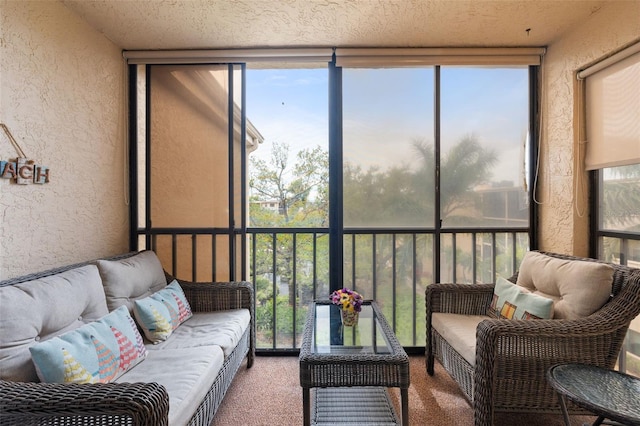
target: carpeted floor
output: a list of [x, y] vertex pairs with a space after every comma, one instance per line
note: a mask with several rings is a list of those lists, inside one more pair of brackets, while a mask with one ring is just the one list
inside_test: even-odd
[[[225, 426], [302, 425], [302, 394], [299, 382], [298, 357], [273, 357], [263, 356], [256, 358], [253, 367], [249, 370], [243, 363], [213, 421], [211, 426]], [[473, 411], [454, 382], [437, 362], [434, 377], [426, 375], [424, 356], [410, 356], [411, 385], [409, 391], [409, 409], [410, 425], [459, 426], [473, 426]], [[563, 426], [562, 416], [558, 415], [497, 414], [496, 426]], [[390, 396], [398, 414], [400, 395], [398, 389], [390, 389]], [[572, 419], [572, 425], [581, 425], [586, 422], [592, 423], [596, 418], [580, 416]]]

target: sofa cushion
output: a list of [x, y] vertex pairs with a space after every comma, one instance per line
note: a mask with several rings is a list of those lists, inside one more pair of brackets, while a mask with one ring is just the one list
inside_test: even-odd
[[193, 315], [189, 304], [182, 289], [177, 281], [173, 280], [168, 286], [148, 297], [135, 301], [134, 306], [134, 313], [137, 321], [146, 336], [151, 342], [156, 343], [166, 340], [177, 327]]
[[30, 351], [39, 377], [42, 382], [53, 383], [109, 383], [143, 360], [147, 352], [136, 326], [127, 309], [123, 306], [94, 322], [85, 325], [74, 330], [30, 347]]
[[526, 288], [516, 285], [501, 277], [498, 277], [495, 284], [494, 293], [490, 306], [488, 310], [488, 315], [494, 318], [517, 319], [548, 319], [552, 318], [553, 312], [553, 300], [530, 292]]
[[102, 317], [108, 313], [103, 288], [96, 265], [87, 265], [56, 274], [13, 285], [0, 287], [0, 379], [16, 381], [39, 381], [28, 348], [36, 343], [77, 328]]
[[554, 299], [554, 318], [569, 319], [575, 319], [590, 315], [602, 307], [608, 300], [611, 294], [613, 277], [613, 267], [607, 264], [588, 261], [560, 259], [536, 252], [527, 252], [521, 264], [518, 275], [517, 284], [536, 294]]
[[113, 310], [124, 304], [132, 313], [134, 304], [134, 300], [146, 297], [166, 287], [167, 283], [163, 268], [154, 251], [143, 251], [133, 256], [118, 260], [98, 260], [97, 264], [102, 280], [109, 310]]
[[471, 365], [475, 367], [476, 347], [476, 330], [478, 325], [481, 321], [489, 318], [488, 316], [476, 315], [467, 315], [448, 313], [432, 313], [432, 326], [454, 349], [459, 354]]
[[235, 310], [196, 313], [173, 332], [172, 336], [168, 340], [155, 345], [148, 345], [147, 348], [153, 350], [172, 349], [214, 345], [221, 346], [227, 358], [235, 348], [249, 325], [250, 319], [250, 314], [248, 309], [237, 309]]
[[224, 358], [221, 348], [214, 346], [202, 346], [200, 347], [160, 350], [150, 350], [147, 359], [115, 381], [119, 383], [130, 382], [146, 382], [153, 381], [165, 387], [169, 395], [169, 425], [174, 426], [186, 425], [202, 401], [214, 382], [223, 364]]

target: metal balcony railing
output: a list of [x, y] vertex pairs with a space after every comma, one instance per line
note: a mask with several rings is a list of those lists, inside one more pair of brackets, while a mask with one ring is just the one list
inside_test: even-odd
[[[433, 230], [409, 229], [346, 229], [343, 240], [343, 286], [359, 291], [365, 298], [377, 301], [404, 347], [425, 347], [425, 288], [439, 275], [441, 281], [466, 283], [493, 282], [498, 274], [507, 277], [513, 274], [528, 247], [528, 233], [521, 229], [464, 229], [448, 230], [440, 233], [440, 265], [434, 264], [435, 235]], [[295, 350], [299, 347], [308, 305], [313, 299], [327, 299], [330, 293], [328, 229], [248, 229], [250, 254], [250, 278], [256, 290], [257, 349], [262, 350]]]
[[[359, 291], [366, 299], [376, 300], [405, 348], [423, 348], [425, 344], [425, 288], [434, 281], [465, 283], [494, 282], [497, 275], [508, 277], [514, 273], [529, 245], [527, 229], [450, 229], [439, 231], [439, 242], [433, 229], [345, 229], [343, 240], [343, 286]], [[223, 281], [229, 276], [228, 253], [236, 252], [235, 269], [246, 271], [247, 280], [253, 283], [255, 289], [257, 344], [258, 351], [295, 351], [299, 348], [308, 306], [313, 299], [327, 299], [330, 293], [329, 270], [329, 231], [325, 228], [253, 228], [247, 229], [246, 256], [243, 261], [240, 249], [234, 249], [230, 241], [239, 241], [240, 235], [232, 236], [228, 230], [213, 228], [156, 228], [147, 232], [139, 231], [141, 247], [149, 247], [159, 254], [167, 271], [182, 278], [197, 281]], [[439, 250], [439, 256], [434, 256], [435, 250]]]
[[[377, 301], [402, 344], [409, 350], [421, 351], [425, 344], [425, 312], [424, 297], [426, 286], [435, 281], [465, 283], [493, 282], [497, 276], [509, 277], [517, 270], [524, 254], [529, 248], [528, 232], [523, 229], [456, 229], [440, 230], [438, 245], [434, 230], [406, 229], [348, 229], [344, 231], [343, 245], [344, 249], [343, 285], [362, 293], [366, 298]], [[236, 262], [246, 268], [248, 280], [254, 284], [256, 306], [257, 348], [259, 352], [285, 352], [298, 350], [309, 303], [314, 299], [327, 299], [330, 293], [329, 272], [329, 230], [322, 228], [252, 228], [247, 230], [247, 255], [245, 261]], [[140, 248], [150, 248], [159, 254], [167, 271], [182, 278], [197, 281], [221, 281], [230, 267], [221, 263], [220, 252], [231, 252], [231, 232], [225, 229], [213, 228], [155, 228], [147, 231], [138, 230]], [[640, 237], [635, 234], [599, 231], [600, 255], [608, 261], [640, 266]], [[620, 360], [621, 369], [637, 372], [639, 339], [638, 325], [633, 323]], [[435, 264], [435, 246], [439, 247], [439, 265]]]

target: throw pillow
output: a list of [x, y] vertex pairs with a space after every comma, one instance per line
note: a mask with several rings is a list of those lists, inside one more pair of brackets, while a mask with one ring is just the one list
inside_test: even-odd
[[182, 289], [177, 281], [173, 280], [170, 284], [163, 289], [146, 298], [134, 301], [134, 315], [145, 335], [151, 342], [158, 343], [167, 339], [178, 326], [192, 316], [192, 311]]
[[609, 299], [612, 291], [613, 273], [613, 267], [608, 264], [590, 261], [558, 258], [534, 251], [526, 252], [520, 267], [516, 285], [524, 287], [529, 291], [555, 300], [554, 309], [554, 318], [569, 319], [575, 319], [588, 316], [600, 309]]
[[529, 292], [525, 289], [516, 285], [501, 277], [499, 277], [496, 282], [494, 293], [491, 304], [488, 311], [489, 315], [495, 318], [518, 319], [550, 319], [553, 315], [553, 300]]
[[125, 304], [131, 313], [133, 309], [133, 300], [147, 297], [166, 286], [167, 282], [161, 263], [154, 251], [142, 251], [132, 256], [117, 260], [98, 260], [97, 264], [102, 281], [109, 310], [113, 310]]
[[126, 307], [123, 306], [94, 322], [85, 325], [67, 333], [39, 343], [30, 347], [31, 356], [39, 378], [43, 382], [56, 383], [107, 383], [116, 379], [143, 360], [147, 354], [142, 338]]

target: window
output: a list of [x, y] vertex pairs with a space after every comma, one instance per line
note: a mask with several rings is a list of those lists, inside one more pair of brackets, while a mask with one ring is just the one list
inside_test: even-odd
[[[598, 258], [611, 262], [640, 268], [640, 120], [640, 42], [577, 75], [583, 79], [585, 97], [586, 135], [586, 147], [585, 168], [591, 170], [597, 196], [593, 197], [592, 214], [596, 218], [593, 233]], [[619, 359], [619, 369], [640, 377], [640, 318], [636, 318], [631, 324], [629, 332]]]
[[[510, 276], [515, 271], [535, 232], [530, 221], [529, 162], [535, 149], [532, 120], [540, 50], [515, 53], [464, 49], [464, 53], [436, 49], [437, 58], [430, 49], [382, 49], [369, 58], [370, 49], [338, 50], [332, 58], [323, 52], [309, 51], [304, 65], [290, 57], [272, 58], [265, 52], [242, 52], [259, 58], [229, 57], [237, 52], [212, 51], [210, 59], [200, 54], [188, 65], [185, 58], [129, 68], [139, 79], [134, 98], [138, 119], [137, 162], [138, 199], [131, 204], [138, 221], [132, 237], [141, 247], [161, 250], [166, 268], [188, 278], [246, 279], [255, 285], [257, 347], [261, 350], [286, 350], [298, 348], [309, 301], [326, 298], [335, 287], [347, 286], [378, 302], [405, 348], [425, 346], [424, 297], [426, 285], [434, 281], [467, 283], [494, 282], [497, 275]], [[199, 180], [179, 180], [163, 166], [178, 158], [180, 176], [197, 173]]]

